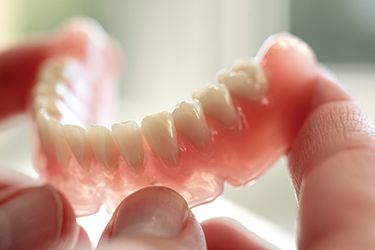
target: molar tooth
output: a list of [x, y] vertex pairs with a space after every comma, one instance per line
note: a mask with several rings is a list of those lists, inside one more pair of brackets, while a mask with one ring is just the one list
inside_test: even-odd
[[58, 118], [61, 116], [61, 113], [58, 107], [57, 106], [57, 99], [52, 96], [38, 96], [34, 98], [33, 104], [34, 108], [34, 112], [36, 113], [40, 110], [46, 110], [49, 115], [53, 117]]
[[115, 140], [119, 148], [121, 154], [124, 159], [130, 166], [135, 168], [141, 166], [144, 160], [144, 151], [142, 141], [141, 131], [137, 123], [132, 121], [128, 121], [123, 123], [113, 124], [112, 129], [112, 133]]
[[61, 123], [54, 119], [51, 119], [48, 123], [48, 129], [52, 146], [55, 153], [56, 158], [58, 162], [62, 168], [66, 168], [68, 166], [70, 158], [70, 154], [68, 146], [65, 141], [63, 131], [63, 127]]
[[207, 148], [209, 140], [209, 135], [210, 135], [203, 113], [201, 106], [199, 102], [194, 99], [191, 103], [187, 102], [181, 102], [172, 113], [174, 120], [176, 128], [183, 134], [191, 140], [193, 145], [198, 149], [203, 150]]
[[46, 112], [44, 111], [46, 110], [39, 110], [36, 114], [36, 120], [39, 138], [41, 148], [43, 152], [47, 155], [49, 155], [51, 151], [49, 145], [48, 125], [48, 120], [49, 122], [50, 118]]
[[147, 116], [142, 120], [142, 130], [144, 135], [147, 140], [149, 145], [154, 153], [158, 154], [162, 159], [172, 166], [177, 165], [179, 158], [179, 154], [176, 133], [172, 117], [170, 113], [166, 112], [162, 112]]
[[215, 118], [227, 126], [231, 126], [234, 125], [237, 119], [237, 115], [234, 107], [229, 93], [227, 89], [224, 85], [219, 84], [217, 85], [211, 85], [207, 86], [201, 90], [193, 94], [193, 98], [198, 99], [202, 105], [204, 112], [209, 115]]
[[86, 170], [89, 170], [90, 166], [90, 157], [88, 147], [88, 142], [87, 138], [86, 131], [85, 129], [79, 126], [73, 125], [64, 125], [63, 127], [63, 131], [64, 137], [76, 159], [82, 168]]
[[55, 81], [53, 82], [43, 81], [37, 83], [33, 91], [33, 95], [34, 97], [41, 96], [54, 96], [62, 98], [69, 92], [67, 85], [62, 81]]
[[258, 100], [264, 97], [267, 89], [267, 82], [265, 74], [262, 68], [258, 62], [254, 59], [240, 59], [235, 62], [231, 70], [223, 71], [219, 71], [217, 78], [219, 83], [225, 84], [232, 93], [245, 99], [250, 101], [254, 100]]
[[96, 157], [103, 165], [108, 171], [113, 171], [117, 166], [117, 161], [116, 148], [112, 137], [110, 131], [106, 127], [102, 126], [91, 126], [88, 130], [88, 139], [90, 143], [92, 149]]
[[55, 80], [66, 80], [70, 83], [70, 80], [76, 76], [80, 68], [80, 64], [72, 57], [65, 56], [61, 56], [59, 57], [54, 57], [48, 60], [43, 63], [40, 71], [39, 72], [39, 76], [38, 76], [40, 80], [52, 81]]

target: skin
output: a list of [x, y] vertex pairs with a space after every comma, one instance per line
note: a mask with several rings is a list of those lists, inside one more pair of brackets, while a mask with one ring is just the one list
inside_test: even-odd
[[[350, 97], [340, 86], [337, 80], [329, 73], [322, 69], [315, 85], [309, 108], [310, 113], [292, 146], [289, 156], [289, 167], [299, 203], [299, 218], [298, 249], [375, 249], [375, 192], [373, 185], [375, 178], [375, 130], [366, 120]], [[172, 190], [161, 187], [150, 187], [139, 191], [126, 198], [115, 211], [103, 234], [97, 249], [270, 249], [267, 243], [242, 227], [236, 222], [225, 219], [215, 219], [199, 224], [181, 196]], [[86, 233], [77, 224], [73, 210], [61, 193], [49, 185], [36, 186], [26, 177], [10, 172], [2, 172], [0, 179], [0, 249], [91, 249]], [[0, 86], [13, 86], [15, 90], [24, 93], [21, 85], [24, 81], [13, 81], [1, 66], [0, 62]], [[15, 101], [14, 111], [8, 104], [6, 110], [0, 116], [4, 118], [25, 108], [22, 93], [20, 99]], [[32, 72], [28, 75], [24, 79], [33, 79]]]

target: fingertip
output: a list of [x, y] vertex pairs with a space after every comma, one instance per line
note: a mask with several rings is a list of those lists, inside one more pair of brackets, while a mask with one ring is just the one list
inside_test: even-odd
[[332, 71], [327, 68], [323, 66], [320, 66], [317, 75], [316, 82], [311, 99], [310, 104], [310, 110], [312, 111], [322, 104], [330, 102], [339, 101], [348, 101], [352, 99], [348, 92], [344, 88]]
[[63, 196], [50, 185], [20, 189], [9, 189], [4, 191], [7, 195], [0, 195], [1, 200], [0, 203], [0, 226], [1, 238], [0, 249], [45, 249], [54, 247], [71, 248], [75, 243], [76, 238], [78, 232], [74, 214], [72, 209]]
[[136, 246], [143, 249], [149, 249], [150, 246], [160, 246], [160, 249], [179, 248], [184, 247], [188, 249], [205, 249], [205, 243], [202, 230], [199, 224], [191, 212], [185, 200], [177, 193], [171, 189], [164, 187], [147, 187], [136, 192], [125, 199], [116, 210], [111, 220], [105, 230], [100, 241], [99, 246], [102, 248], [108, 247], [108, 244], [113, 244], [125, 246]]
[[321, 161], [333, 154], [348, 147], [364, 143], [367, 144], [373, 142], [374, 130], [372, 126], [360, 109], [339, 82], [332, 72], [325, 68], [320, 68], [311, 100], [310, 105], [310, 113], [308, 116], [294, 141], [288, 156], [289, 160], [289, 167], [297, 194], [298, 195], [301, 182], [305, 171], [310, 169]]

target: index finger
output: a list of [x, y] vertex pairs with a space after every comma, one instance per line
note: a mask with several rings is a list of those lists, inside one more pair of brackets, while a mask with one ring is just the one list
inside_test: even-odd
[[300, 249], [368, 249], [373, 249], [375, 245], [375, 190], [374, 186], [375, 178], [375, 130], [366, 119], [360, 110], [342, 88], [338, 86], [337, 80], [322, 73], [319, 77], [312, 105], [312, 112], [301, 129], [289, 155], [290, 169], [299, 201], [299, 240], [298, 244]]

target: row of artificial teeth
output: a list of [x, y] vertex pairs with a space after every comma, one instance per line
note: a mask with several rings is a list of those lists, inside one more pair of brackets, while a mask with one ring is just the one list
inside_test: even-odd
[[[143, 136], [153, 152], [161, 158], [169, 166], [176, 166], [179, 161], [179, 148], [176, 134], [176, 130], [189, 139], [193, 146], [202, 151], [206, 149], [210, 141], [210, 132], [204, 114], [208, 115], [229, 128], [238, 122], [238, 115], [231, 99], [231, 94], [235, 95], [248, 101], [258, 100], [264, 97], [267, 87], [265, 74], [259, 64], [254, 59], [238, 61], [230, 68], [219, 71], [218, 76], [218, 84], [212, 84], [195, 93], [191, 102], [180, 102], [172, 113], [166, 111], [147, 116], [143, 119], [141, 129], [136, 123], [131, 121], [122, 123], [114, 124], [110, 130], [103, 126], [91, 126], [86, 129], [81, 126], [71, 125], [61, 125], [62, 117], [56, 104], [60, 101], [56, 98], [49, 101], [40, 101], [40, 98], [48, 98], [59, 94], [56, 87], [42, 86], [38, 84], [35, 89], [34, 104], [42, 147], [46, 149], [52, 143], [52, 150], [61, 166], [68, 166], [70, 159], [70, 150], [78, 163], [86, 170], [90, 168], [91, 162], [90, 152], [94, 153], [96, 159], [110, 172], [118, 166], [118, 155], [120, 154], [130, 167], [137, 168], [144, 164], [144, 153]], [[61, 61], [52, 67], [50, 63], [44, 67], [40, 76], [41, 80], [49, 79], [58, 86], [59, 82], [63, 82], [72, 72], [66, 69], [70, 62]], [[56, 65], [66, 65], [58, 68]], [[39, 84], [45, 84], [44, 80]]]
[[[64, 113], [65, 119], [69, 116], [70, 122], [74, 119], [76, 123], [81, 124], [81, 122], [74, 116], [81, 115], [85, 115], [86, 111], [83, 102], [74, 94], [70, 88], [75, 84], [81, 80], [79, 80], [84, 74], [84, 68], [77, 61], [70, 57], [55, 57], [57, 58], [52, 58], [46, 61], [42, 66], [38, 76], [37, 83], [33, 91], [33, 107], [35, 114], [39, 110], [44, 110], [51, 116], [60, 120], [63, 118], [62, 113]], [[74, 107], [74, 109], [70, 109], [67, 107]]]

